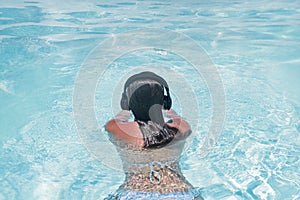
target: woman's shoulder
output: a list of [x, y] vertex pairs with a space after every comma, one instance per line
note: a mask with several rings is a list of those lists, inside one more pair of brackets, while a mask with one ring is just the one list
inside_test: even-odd
[[107, 131], [118, 139], [125, 140], [123, 141], [129, 142], [135, 144], [139, 146], [143, 146], [144, 145], [143, 136], [141, 132], [137, 123], [135, 122], [124, 122], [115, 119], [109, 120], [105, 126], [106, 131]]
[[176, 118], [173, 118], [165, 124], [169, 127], [177, 129], [179, 134], [185, 134], [189, 132], [191, 132], [190, 125], [186, 121], [179, 117], [174, 117]]

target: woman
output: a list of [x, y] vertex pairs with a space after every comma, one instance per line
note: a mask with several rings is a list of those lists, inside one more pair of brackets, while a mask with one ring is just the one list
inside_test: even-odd
[[[109, 199], [201, 199], [199, 191], [194, 188], [184, 177], [179, 166], [179, 160], [184, 144], [185, 139], [189, 136], [191, 132], [189, 124], [175, 113], [171, 108], [172, 102], [169, 92], [169, 88], [165, 80], [159, 76], [151, 72], [142, 72], [129, 78], [125, 84], [121, 102], [122, 111], [113, 119], [108, 122], [105, 127], [110, 134], [111, 140], [116, 146], [122, 160], [125, 173], [125, 181], [114, 195], [111, 195]], [[131, 112], [133, 113], [134, 121], [128, 122]], [[171, 119], [167, 122], [164, 121], [163, 112], [168, 119]], [[167, 92], [164, 96], [164, 88]]]

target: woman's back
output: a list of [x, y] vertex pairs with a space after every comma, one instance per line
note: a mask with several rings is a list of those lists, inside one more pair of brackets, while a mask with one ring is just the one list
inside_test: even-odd
[[180, 170], [179, 161], [181, 153], [184, 147], [184, 140], [175, 137], [170, 143], [162, 148], [146, 148], [125, 142], [114, 137], [111, 137], [111, 140], [116, 146], [123, 163], [123, 168], [125, 172], [125, 183], [121, 186], [119, 190], [141, 191], [146, 192], [155, 192], [162, 193], [189, 191], [193, 186], [185, 179]]

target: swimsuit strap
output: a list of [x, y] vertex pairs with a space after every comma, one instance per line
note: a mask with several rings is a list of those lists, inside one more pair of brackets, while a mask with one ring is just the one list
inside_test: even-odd
[[156, 184], [156, 185], [160, 184], [161, 180], [161, 176], [158, 170], [155, 169], [155, 165], [156, 165], [161, 169], [165, 167], [166, 167], [172, 171], [176, 172], [174, 171], [177, 171], [173, 168], [171, 166], [169, 163], [170, 162], [162, 162], [154, 161], [149, 164], [150, 170], [149, 177], [150, 181], [152, 184]]

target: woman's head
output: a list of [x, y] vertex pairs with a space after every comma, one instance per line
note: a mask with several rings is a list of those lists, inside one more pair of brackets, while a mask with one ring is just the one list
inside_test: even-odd
[[[152, 121], [162, 125], [163, 121], [162, 112], [162, 106], [167, 109], [170, 109], [171, 105], [171, 99], [169, 95], [168, 85], [164, 79], [155, 74], [151, 72], [143, 72], [133, 76], [129, 78], [125, 84], [121, 102], [121, 109], [132, 110], [136, 120], [145, 121], [143, 122]], [[165, 97], [164, 93], [164, 88], [166, 88], [167, 94]]]

